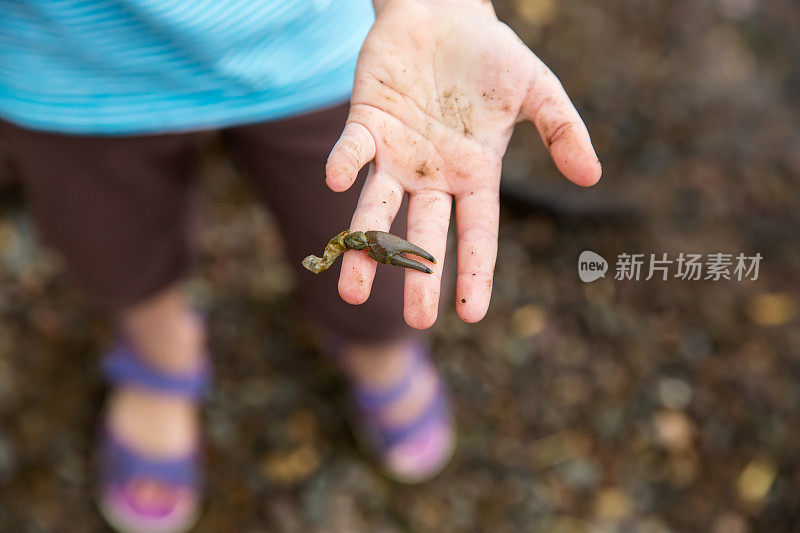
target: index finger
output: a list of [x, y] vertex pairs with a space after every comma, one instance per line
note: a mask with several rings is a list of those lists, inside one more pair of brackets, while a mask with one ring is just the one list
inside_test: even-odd
[[[401, 186], [386, 174], [376, 171], [375, 164], [371, 166], [349, 229], [353, 231], [366, 231], [371, 230], [388, 231], [401, 205], [404, 192]], [[364, 303], [369, 297], [376, 270], [376, 264], [365, 251], [346, 251], [343, 257], [338, 287], [340, 295], [347, 302], [356, 305]]]

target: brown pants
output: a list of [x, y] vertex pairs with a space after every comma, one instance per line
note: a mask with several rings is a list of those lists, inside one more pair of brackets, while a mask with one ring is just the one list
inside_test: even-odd
[[[31, 131], [6, 123], [0, 123], [0, 132], [10, 149], [12, 160], [22, 175], [32, 208], [33, 217], [43, 240], [63, 255], [71, 273], [93, 299], [110, 310], [118, 310], [135, 303], [179, 281], [187, 272], [191, 257], [189, 241], [189, 201], [201, 133], [116, 137], [73, 136]], [[345, 193], [332, 193], [324, 183], [325, 161], [344, 124], [348, 107], [344, 105], [280, 121], [226, 129], [221, 132], [224, 143], [252, 180], [258, 192], [278, 220], [291, 264], [300, 271], [300, 259], [310, 252], [318, 253], [330, 237], [348, 226], [359, 194], [357, 186]], [[402, 270], [383, 267], [376, 278], [371, 298], [362, 306], [352, 306], [339, 299], [337, 288], [337, 269], [304, 281], [299, 288], [301, 303], [312, 319], [335, 333], [356, 340], [379, 340], [402, 336], [406, 331], [402, 314]], [[404, 234], [405, 214], [395, 221], [394, 231]], [[310, 273], [303, 271], [298, 274], [308, 278]]]

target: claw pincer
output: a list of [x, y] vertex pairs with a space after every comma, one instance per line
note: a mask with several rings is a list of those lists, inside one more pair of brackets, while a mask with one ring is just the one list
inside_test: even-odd
[[302, 261], [304, 267], [312, 272], [317, 273], [324, 271], [332, 265], [336, 258], [347, 250], [365, 250], [372, 259], [380, 263], [385, 263], [426, 273], [431, 273], [430, 268], [417, 261], [410, 259], [401, 254], [412, 254], [436, 264], [435, 258], [423, 249], [397, 236], [381, 231], [352, 232], [348, 230], [344, 230], [329, 241], [326, 247], [322, 259], [311, 254]]

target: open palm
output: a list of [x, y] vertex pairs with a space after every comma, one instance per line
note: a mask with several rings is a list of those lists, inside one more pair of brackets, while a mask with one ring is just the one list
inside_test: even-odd
[[[586, 128], [557, 79], [508, 27], [495, 18], [489, 2], [423, 2], [419, 0], [391, 0], [380, 11], [359, 55], [350, 113], [342, 135], [327, 162], [327, 184], [337, 192], [351, 187], [360, 168], [374, 159], [351, 224], [351, 230], [388, 230], [401, 204], [404, 192], [409, 194], [407, 240], [429, 251], [438, 261], [431, 275], [409, 270], [405, 275], [405, 319], [412, 328], [427, 328], [436, 321], [451, 202], [455, 199], [458, 242], [456, 305], [460, 318], [473, 323], [484, 317], [490, 300], [497, 245], [501, 161], [516, 122], [533, 120], [560, 171], [577, 184], [587, 186], [599, 180], [601, 170]], [[377, 265], [363, 252], [345, 253], [339, 283], [340, 295], [349, 303], [360, 304], [368, 298]]]

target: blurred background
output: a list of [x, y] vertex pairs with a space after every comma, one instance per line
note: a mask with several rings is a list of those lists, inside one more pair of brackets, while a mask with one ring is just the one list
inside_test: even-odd
[[[598, 531], [734, 533], [800, 531], [800, 320], [797, 313], [800, 290], [800, 4], [793, 0], [573, 0], [495, 0], [498, 13], [560, 77], [587, 122], [605, 170], [603, 180], [592, 190], [580, 190], [559, 178], [532, 125], [519, 126], [506, 156], [499, 256], [493, 301], [487, 318], [475, 326], [462, 323], [447, 300], [435, 329], [435, 352], [455, 397], [461, 442], [453, 463], [439, 479], [419, 487], [401, 487], [383, 479], [357, 451], [343, 416], [343, 388], [296, 309], [291, 276], [272, 221], [212, 144], [206, 153], [200, 196], [202, 217], [201, 250], [191, 290], [210, 315], [210, 339], [218, 370], [216, 387], [206, 411], [209, 464], [209, 504], [198, 531]], [[10, 165], [1, 165], [0, 191], [0, 531], [103, 531], [91, 501], [91, 444], [104, 390], [95, 367], [97, 353], [111, 337], [111, 325], [85, 301], [64, 274], [57, 259], [37, 245]], [[577, 278], [577, 257], [590, 249], [613, 261], [619, 253], [760, 253], [764, 258], [757, 281], [615, 281], [612, 275], [587, 285]]]

